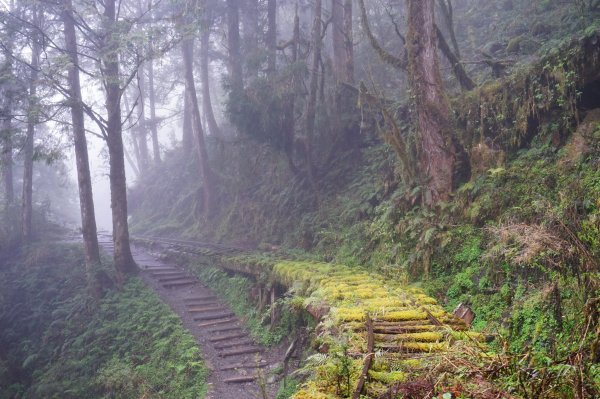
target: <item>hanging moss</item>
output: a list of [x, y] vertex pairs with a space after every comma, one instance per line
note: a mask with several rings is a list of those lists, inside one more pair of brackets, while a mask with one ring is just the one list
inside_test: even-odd
[[452, 102], [459, 135], [465, 147], [469, 149], [482, 142], [489, 140], [496, 146], [509, 150], [521, 148], [537, 133], [542, 122], [550, 118], [557, 121], [562, 128], [567, 128], [578, 121], [577, 103], [580, 91], [585, 85], [600, 78], [598, 71], [600, 67], [600, 31], [591, 31], [579, 39], [566, 43], [531, 66], [518, 71], [511, 76], [499, 81], [495, 81], [457, 98]]

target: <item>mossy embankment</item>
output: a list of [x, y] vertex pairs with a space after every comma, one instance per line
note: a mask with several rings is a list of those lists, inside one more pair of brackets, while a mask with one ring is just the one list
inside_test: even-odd
[[310, 325], [312, 349], [304, 355], [316, 354], [307, 359], [304, 368], [312, 372], [312, 376], [295, 395], [296, 398], [346, 396], [352, 394], [356, 386], [365, 356], [369, 354], [368, 344], [369, 336], [366, 319], [370, 318], [373, 324], [372, 338], [378, 355], [370, 372], [366, 392], [375, 397], [385, 392], [391, 385], [424, 377], [442, 358], [462, 354], [468, 348], [469, 354], [482, 363], [490, 362], [481, 334], [469, 332], [464, 322], [447, 312], [418, 287], [410, 287], [386, 278], [381, 274], [337, 264], [303, 260], [292, 261], [262, 254], [237, 256], [212, 255], [209, 250], [199, 250], [200, 256], [186, 255], [177, 251], [172, 253], [180, 262], [184, 262], [228, 302], [236, 313], [245, 320], [252, 334], [260, 341], [266, 344], [276, 343], [286, 336], [291, 341], [304, 333], [304, 327]]
[[[397, 158], [389, 147], [375, 140], [358, 152], [341, 155], [314, 187], [283, 172], [283, 161], [266, 149], [263, 157], [273, 157], [274, 163], [257, 163], [254, 172], [260, 177], [239, 176], [222, 187], [222, 205], [214, 219], [205, 222], [197, 213], [176, 208], [168, 220], [151, 206], [141, 206], [137, 217], [138, 229], [228, 241], [241, 241], [315, 260], [295, 263], [259, 258], [229, 259], [228, 267], [239, 273], [259, 273], [266, 268], [267, 274], [312, 306], [323, 302], [332, 307], [328, 324], [334, 328], [360, 322], [366, 310], [399, 319], [393, 322], [424, 321], [417, 297], [416, 320], [401, 320], [416, 313], [399, 313], [407, 300], [392, 287], [417, 286], [448, 313], [460, 302], [470, 305], [476, 314], [474, 330], [494, 336], [492, 366], [484, 368], [479, 360], [454, 362], [456, 369], [441, 360], [437, 365], [460, 375], [468, 370], [481, 377], [480, 384], [487, 379], [516, 397], [556, 398], [597, 397], [600, 385], [599, 265], [600, 261], [600, 118], [598, 101], [600, 37], [595, 27], [564, 43], [529, 66], [502, 80], [493, 81], [454, 100], [458, 134], [467, 151], [472, 177], [459, 186], [450, 200], [431, 209], [420, 205], [419, 188], [403, 184]], [[357, 341], [345, 338], [330, 345], [329, 355], [314, 358], [311, 364], [318, 377], [313, 381], [330, 381], [330, 386], [309, 386], [313, 393], [347, 395], [360, 367], [350, 356]], [[382, 300], [362, 297], [352, 280], [336, 279], [336, 269], [343, 275], [354, 276]], [[423, 344], [439, 339], [439, 332], [422, 329], [404, 337]], [[182, 188], [142, 187], [153, 196], [168, 196]], [[395, 362], [381, 362], [386, 365], [382, 371], [406, 376], [407, 368]], [[364, 337], [362, 329], [349, 328], [351, 337]], [[194, 193], [187, 187], [188, 210], [192, 209]], [[445, 381], [448, 392], [462, 383]], [[173, 166], [184, 166], [180, 158], [173, 156]], [[381, 381], [393, 377], [372, 374]], [[462, 392], [478, 397], [463, 385]]]
[[202, 398], [206, 390], [207, 371], [194, 338], [184, 330], [179, 320], [161, 300], [137, 278], [132, 278], [121, 289], [110, 291], [99, 303], [88, 296], [82, 253], [78, 246], [49, 242], [32, 246], [21, 256], [12, 259], [0, 269], [0, 389], [0, 398], [47, 398], [51, 397], [72, 398]]

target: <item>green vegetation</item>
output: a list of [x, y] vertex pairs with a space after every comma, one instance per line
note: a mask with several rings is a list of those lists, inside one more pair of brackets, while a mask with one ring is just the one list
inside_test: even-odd
[[212, 287], [219, 296], [227, 302], [232, 310], [240, 319], [244, 320], [246, 326], [253, 337], [262, 344], [268, 346], [278, 344], [285, 338], [295, 333], [297, 327], [311, 323], [303, 308], [292, 301], [291, 297], [279, 298], [275, 305], [278, 309], [279, 317], [271, 329], [266, 326], [270, 320], [270, 309], [268, 305], [262, 310], [256, 307], [256, 302], [251, 299], [249, 295], [252, 291], [253, 283], [250, 279], [239, 275], [231, 276], [220, 269], [191, 261], [188, 265], [201, 279]]
[[194, 338], [184, 330], [179, 320], [158, 297], [134, 277], [118, 291], [111, 291], [98, 304], [87, 295], [83, 256], [78, 248], [56, 243], [45, 243], [36, 245], [21, 257], [10, 260], [0, 272], [0, 348], [0, 398], [185, 398], [194, 399], [204, 397], [207, 372]]

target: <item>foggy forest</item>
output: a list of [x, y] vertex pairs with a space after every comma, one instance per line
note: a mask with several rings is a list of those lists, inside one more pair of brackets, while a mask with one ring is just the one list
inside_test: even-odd
[[600, 397], [600, 0], [0, 0], [0, 399], [170, 399], [592, 399]]

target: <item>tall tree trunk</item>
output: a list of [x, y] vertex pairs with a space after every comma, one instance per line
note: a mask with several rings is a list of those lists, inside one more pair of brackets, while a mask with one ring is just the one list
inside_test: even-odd
[[155, 93], [154, 76], [154, 72], [153, 59], [148, 62], [148, 89], [149, 99], [150, 119], [149, 123], [151, 131], [153, 150], [153, 156], [155, 164], [157, 164], [161, 162], [160, 148], [159, 144], [156, 111], [156, 100]]
[[311, 66], [311, 74], [309, 88], [309, 95], [307, 103], [306, 120], [306, 156], [309, 178], [314, 184], [314, 173], [313, 146], [316, 112], [317, 94], [319, 82], [319, 66], [321, 57], [322, 35], [322, 22], [321, 18], [322, 12], [322, 0], [316, 0], [314, 8], [314, 18], [312, 30], [312, 38], [313, 56]]
[[198, 152], [201, 176], [203, 181], [203, 208], [205, 215], [208, 215], [213, 206], [213, 183], [214, 177], [208, 161], [208, 156], [205, 143], [199, 106], [196, 91], [193, 73], [193, 39], [189, 37], [183, 40], [182, 45], [186, 87], [186, 96], [188, 97], [192, 118], [193, 131], [196, 138], [196, 147]]
[[101, 285], [95, 272], [96, 266], [100, 264], [100, 258], [94, 207], [91, 176], [90, 172], [86, 137], [85, 133], [84, 114], [78, 66], [78, 58], [77, 45], [72, 5], [72, 0], [64, 0], [61, 16], [64, 27], [64, 34], [66, 50], [70, 61], [68, 68], [69, 100], [72, 120], [80, 205], [85, 255], [86, 270], [89, 286], [93, 295], [98, 298], [101, 294]]
[[[295, 136], [295, 128], [296, 124], [295, 120], [296, 98], [298, 92], [300, 91], [299, 86], [299, 79], [294, 68], [294, 70], [291, 81], [291, 88], [287, 105], [285, 119], [284, 134], [286, 134], [285, 144], [284, 148], [290, 170], [296, 176], [299, 172], [299, 171], [294, 162]], [[297, 5], [296, 7], [294, 19], [294, 23], [291, 54], [292, 52], [292, 65], [295, 65], [298, 61], [298, 57], [300, 38], [300, 25]]]
[[235, 93], [240, 93], [243, 89], [243, 73], [241, 57], [240, 44], [239, 17], [239, 7], [238, 0], [227, 0], [227, 35], [229, 55], [228, 60], [229, 77], [232, 91]]
[[408, 67], [410, 86], [415, 99], [418, 121], [420, 145], [419, 158], [425, 187], [424, 198], [426, 204], [431, 205], [448, 199], [453, 187], [453, 172], [456, 150], [454, 146], [450, 121], [450, 105], [442, 84], [437, 53], [437, 37], [434, 22], [434, 0], [407, 0], [408, 8], [408, 28], [407, 35]]
[[145, 109], [146, 102], [145, 97], [146, 95], [144, 73], [144, 63], [139, 66], [137, 77], [138, 79], [138, 124], [136, 129], [138, 133], [140, 157], [141, 162], [139, 166], [139, 170], [143, 174], [146, 172], [149, 166], [149, 156], [146, 114]]
[[343, 71], [345, 62], [344, 39], [343, 14], [343, 9], [342, 0], [331, 0], [331, 12], [332, 34], [333, 60], [333, 65], [334, 75], [337, 81], [344, 81], [344, 75]]
[[103, 47], [103, 77], [106, 91], [107, 127], [106, 131], [109, 156], [111, 198], [114, 250], [114, 262], [119, 283], [123, 283], [127, 275], [137, 271], [130, 247], [127, 214], [127, 192], [122, 134], [121, 111], [121, 99], [122, 91], [120, 86], [118, 53], [119, 39], [115, 30], [116, 17], [115, 0], [105, 0], [104, 16], [106, 25]]
[[[23, 153], [24, 162], [23, 177], [23, 187], [21, 217], [21, 235], [23, 243], [29, 243], [32, 239], [32, 218], [33, 208], [32, 204], [33, 186], [33, 169], [34, 141], [35, 129], [39, 119], [38, 116], [37, 86], [39, 62], [41, 47], [40, 38], [38, 34], [32, 36], [31, 59], [31, 70], [29, 92], [29, 105], [27, 115], [27, 127], [26, 138]], [[42, 13], [37, 5], [33, 4], [33, 25], [37, 28], [41, 28], [41, 23]]]
[[202, 90], [202, 101], [204, 116], [205, 116], [210, 134], [217, 137], [221, 135], [220, 130], [215, 118], [212, 105], [210, 86], [209, 56], [210, 36], [210, 26], [207, 20], [205, 25], [202, 29], [201, 35], [200, 52], [200, 75]]
[[[131, 168], [135, 171], [137, 178], [140, 174], [140, 169], [142, 164], [141, 157], [138, 140], [138, 135], [136, 129], [129, 129], [130, 140], [133, 147], [135, 159], [135, 167]], [[129, 96], [127, 95], [127, 91], [124, 91], [122, 95], [123, 100], [125, 109], [129, 112], [130, 108], [129, 101]], [[124, 146], [124, 153], [127, 158], [127, 152]], [[127, 161], [132, 164], [132, 161]]]
[[[4, 190], [5, 212], [9, 213], [14, 200], [13, 158], [13, 143], [12, 114], [13, 110], [14, 86], [13, 64], [12, 61], [13, 41], [9, 38], [3, 49], [5, 59], [0, 72], [0, 89], [2, 89], [0, 100], [2, 106], [0, 110], [0, 130], [1, 158], [2, 182]], [[11, 12], [13, 9], [11, 2]]]
[[188, 88], [188, 84], [186, 81], [185, 85], [184, 104], [183, 116], [182, 133], [182, 144], [185, 154], [189, 155], [194, 147], [193, 141], [192, 115], [191, 104], [188, 94], [189, 89]]
[[252, 61], [257, 59], [256, 55], [258, 54], [259, 22], [259, 4], [258, 0], [243, 0], [242, 17], [243, 32], [244, 36], [242, 49], [244, 50], [245, 54], [244, 60], [253, 62], [247, 62], [246, 65], [248, 76], [255, 78], [257, 77], [260, 66], [258, 62]]
[[344, 5], [343, 25], [344, 41], [345, 64], [343, 69], [344, 73], [344, 80], [348, 83], [354, 83], [354, 52], [353, 29], [353, 6], [352, 0], [345, 0]]
[[332, 16], [332, 40], [334, 60], [334, 72], [337, 82], [353, 83], [354, 78], [353, 43], [352, 28], [353, 30], [352, 17], [352, 0], [331, 0]]
[[276, 70], [277, 32], [277, 0], [268, 0], [267, 5], [267, 18], [268, 28], [266, 36], [267, 58], [267, 71], [271, 73]]

